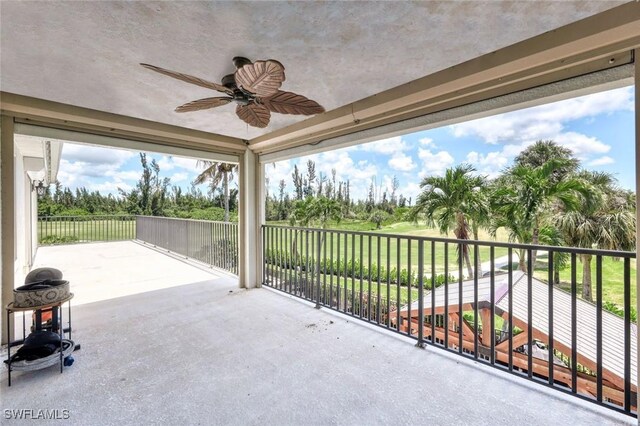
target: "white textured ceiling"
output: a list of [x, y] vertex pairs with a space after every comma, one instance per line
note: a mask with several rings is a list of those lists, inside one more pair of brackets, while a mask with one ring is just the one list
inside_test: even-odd
[[267, 129], [249, 128], [235, 116], [234, 104], [211, 110], [180, 114], [172, 112], [177, 105], [217, 93], [181, 82], [147, 70], [137, 64], [145, 62], [219, 82], [224, 75], [233, 72], [232, 56], [246, 56], [253, 60], [273, 58], [285, 64], [287, 79], [281, 89], [297, 92], [316, 100], [329, 110], [509, 45], [624, 3], [619, 1], [408, 2], [215, 2], [22, 2], [0, 1], [0, 89], [4, 91], [248, 139], [305, 119], [301, 117], [274, 114]]

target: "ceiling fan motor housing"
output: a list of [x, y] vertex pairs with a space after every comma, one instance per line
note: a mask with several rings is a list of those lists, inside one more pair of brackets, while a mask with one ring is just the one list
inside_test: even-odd
[[222, 78], [221, 83], [224, 86], [233, 90], [237, 88], [237, 84], [236, 83], [234, 74], [228, 74]]
[[230, 74], [223, 77], [221, 82], [223, 86], [227, 87], [233, 91], [233, 99], [237, 104], [242, 105], [247, 105], [253, 101], [254, 97], [249, 93], [245, 91], [238, 87], [236, 83], [234, 74]]
[[233, 60], [234, 66], [238, 69], [245, 65], [253, 63], [250, 60], [244, 57], [241, 57], [237, 56], [239, 57], [234, 57]]

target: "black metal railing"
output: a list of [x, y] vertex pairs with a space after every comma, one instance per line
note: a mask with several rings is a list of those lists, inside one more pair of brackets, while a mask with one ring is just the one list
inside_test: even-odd
[[636, 299], [631, 290], [636, 270], [630, 264], [637, 254], [629, 252], [423, 237], [416, 236], [264, 225], [262, 229], [263, 251], [263, 284], [314, 303], [415, 339], [418, 346], [430, 344], [633, 416], [637, 416]]
[[86, 242], [131, 240], [135, 238], [135, 216], [129, 215], [88, 215], [84, 216], [43, 216], [38, 218], [38, 224], [37, 228], [38, 236], [38, 241], [40, 245], [82, 243]]
[[147, 243], [204, 263], [210, 266], [225, 270], [238, 276], [238, 228], [237, 223], [144, 216], [136, 216], [135, 225], [137, 239]]

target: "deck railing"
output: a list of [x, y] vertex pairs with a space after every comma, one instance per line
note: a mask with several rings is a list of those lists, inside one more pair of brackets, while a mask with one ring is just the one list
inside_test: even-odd
[[225, 270], [233, 274], [238, 275], [238, 228], [237, 223], [144, 216], [136, 216], [135, 222], [136, 238], [144, 242], [169, 251], [201, 262], [211, 266]]
[[418, 346], [430, 344], [633, 416], [637, 416], [636, 297], [631, 285], [635, 280], [635, 253], [629, 252], [423, 237], [403, 235], [265, 225], [262, 229], [263, 249], [263, 284], [314, 303], [415, 339]]
[[135, 238], [135, 216], [131, 215], [87, 215], [85, 216], [43, 216], [38, 218], [38, 241], [40, 245], [63, 244], [79, 243], [101, 241], [113, 241], [130, 240]]

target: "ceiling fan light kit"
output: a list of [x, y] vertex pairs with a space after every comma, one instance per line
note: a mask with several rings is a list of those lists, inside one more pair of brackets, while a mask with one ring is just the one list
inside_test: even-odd
[[220, 97], [211, 97], [195, 100], [179, 106], [174, 111], [181, 113], [209, 109], [225, 105], [233, 101], [237, 104], [236, 109], [237, 116], [251, 126], [265, 129], [269, 123], [272, 112], [283, 114], [306, 115], [312, 115], [324, 112], [324, 108], [316, 102], [296, 93], [279, 90], [285, 80], [285, 68], [279, 61], [271, 59], [252, 62], [248, 59], [243, 57], [234, 57], [233, 62], [236, 68], [235, 73], [224, 76], [219, 84], [186, 74], [181, 73], [142, 63], [143, 67], [159, 73], [179, 80], [223, 93], [228, 96]]

